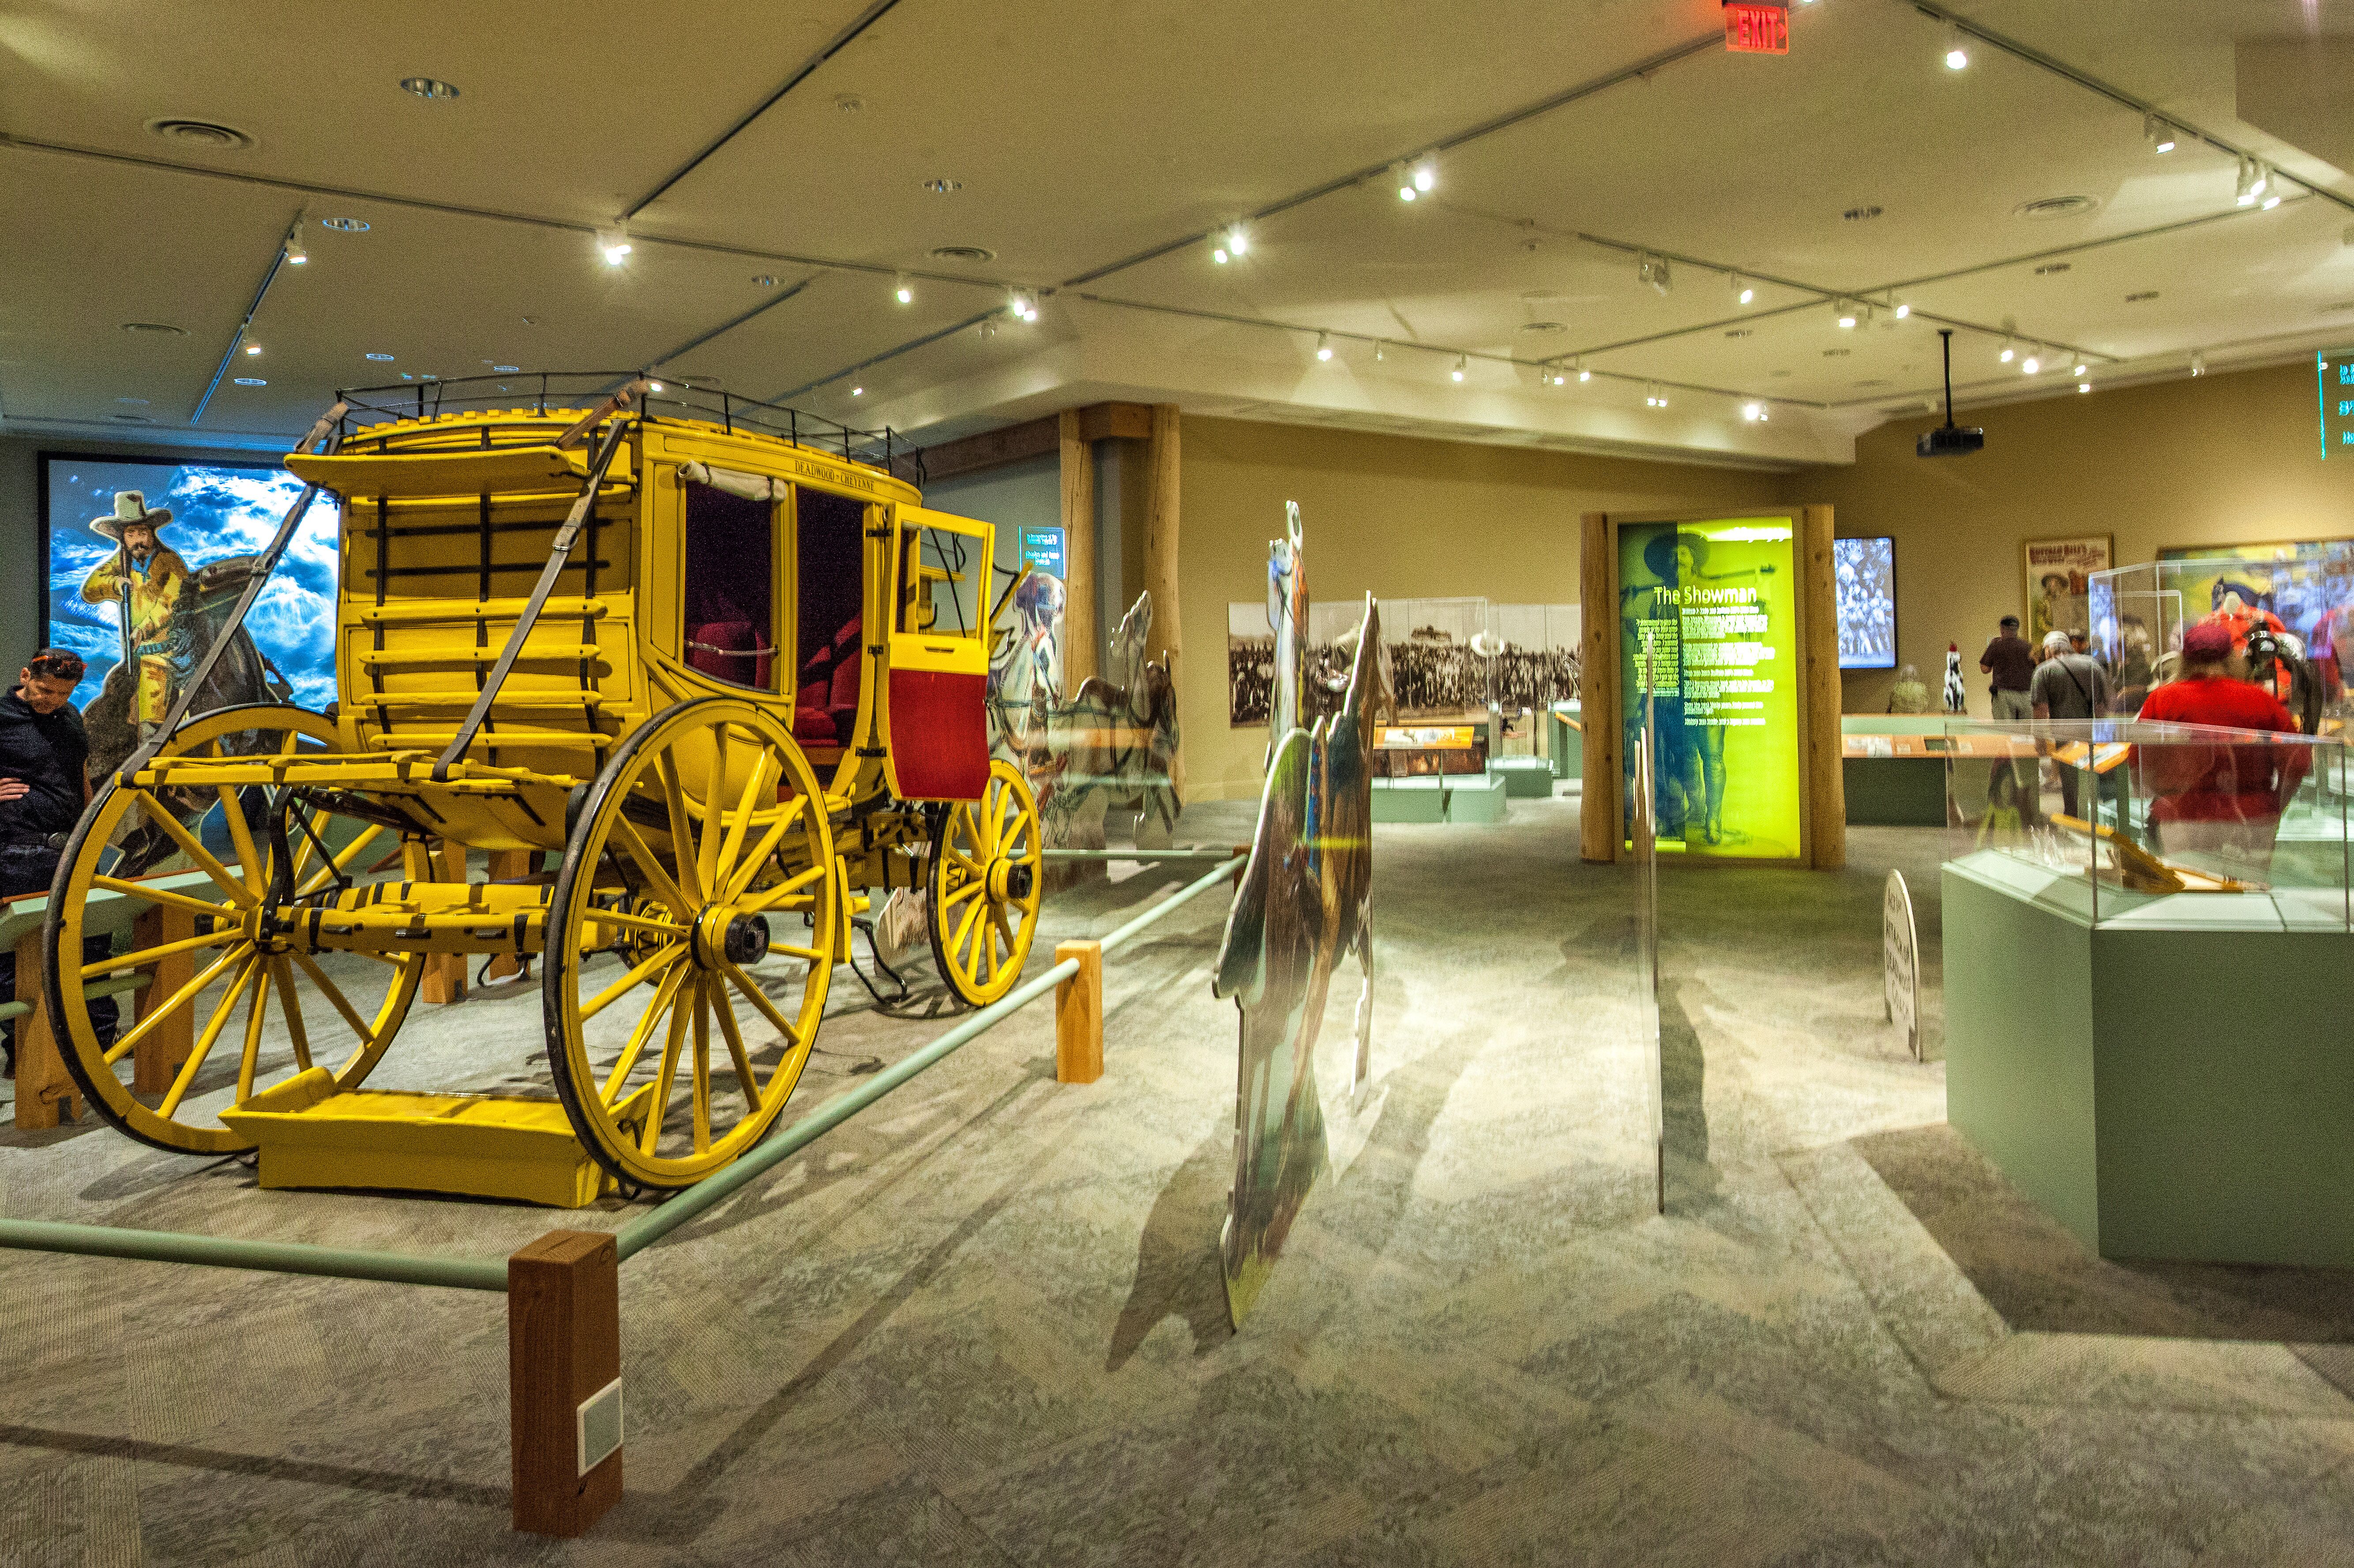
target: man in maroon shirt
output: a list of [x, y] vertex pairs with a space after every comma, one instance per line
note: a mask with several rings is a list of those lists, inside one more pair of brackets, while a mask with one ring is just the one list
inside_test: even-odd
[[[2136, 747], [2137, 769], [2153, 799], [2149, 812], [2153, 832], [2169, 853], [2203, 852], [2245, 860], [2259, 869], [2268, 863], [2281, 813], [2310, 765], [2309, 747], [2276, 744], [2211, 742], [2188, 738], [2142, 743]], [[2153, 690], [2141, 708], [2141, 720], [2296, 735], [2297, 725], [2274, 694], [2231, 674], [2232, 639], [2230, 628], [2219, 623], [2193, 626], [2184, 632], [2181, 670], [2177, 679]]]

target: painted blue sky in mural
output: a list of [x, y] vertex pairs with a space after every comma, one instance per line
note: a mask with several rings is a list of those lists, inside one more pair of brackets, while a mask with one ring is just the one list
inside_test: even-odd
[[[115, 548], [89, 524], [93, 518], [111, 517], [116, 491], [142, 490], [149, 507], [168, 507], [175, 515], [161, 540], [192, 567], [264, 550], [302, 485], [284, 470], [115, 459], [48, 458], [48, 641], [81, 652], [90, 668], [73, 700], [86, 706], [121, 654], [117, 608], [84, 603], [80, 584]], [[313, 505], [246, 622], [256, 642], [292, 683], [300, 705], [317, 712], [334, 700], [334, 649], [339, 513], [331, 497], [322, 496]]]

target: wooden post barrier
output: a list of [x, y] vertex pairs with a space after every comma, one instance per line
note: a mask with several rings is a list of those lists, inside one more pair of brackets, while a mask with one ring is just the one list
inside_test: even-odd
[[1055, 948], [1055, 961], [1076, 960], [1079, 973], [1058, 983], [1055, 993], [1056, 1079], [1061, 1084], [1087, 1084], [1099, 1080], [1103, 1072], [1103, 956], [1101, 943], [1088, 939], [1062, 942]]
[[[182, 1008], [133, 1047], [133, 1090], [138, 1093], [166, 1093], [193, 1048], [196, 1007]], [[122, 1004], [134, 1022], [142, 1020], [195, 977], [196, 955], [192, 950], [155, 961], [151, 980], [133, 1008], [126, 997]], [[156, 905], [139, 916], [133, 927], [133, 950], [142, 950], [192, 938], [196, 934], [194, 914], [174, 906]]]
[[558, 1230], [548, 1233], [509, 1257], [508, 1275], [513, 1527], [519, 1531], [567, 1538], [581, 1536], [621, 1498], [623, 1473], [618, 1301], [619, 1254], [612, 1234]]
[[45, 945], [40, 928], [37, 927], [19, 938], [15, 945], [16, 999], [26, 1003], [30, 1011], [16, 1019], [15, 1126], [31, 1130], [58, 1127], [62, 1120], [79, 1120], [82, 1111], [80, 1097], [64, 1065], [49, 1014], [42, 979]]

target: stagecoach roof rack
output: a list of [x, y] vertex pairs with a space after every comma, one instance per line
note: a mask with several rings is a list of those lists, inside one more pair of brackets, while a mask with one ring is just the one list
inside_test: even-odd
[[[777, 439], [923, 484], [927, 478], [921, 448], [888, 427], [861, 429], [809, 412], [649, 371], [547, 371], [424, 379], [338, 391], [336, 397], [347, 407], [337, 429], [342, 446], [365, 441], [373, 429], [386, 423], [506, 411], [534, 416], [592, 407], [633, 380], [643, 379], [652, 387], [642, 401], [646, 417], [659, 419], [666, 408], [672, 416], [719, 425], [729, 431]], [[545, 442], [545, 429], [518, 428], [504, 439], [494, 427], [484, 425], [486, 446]]]

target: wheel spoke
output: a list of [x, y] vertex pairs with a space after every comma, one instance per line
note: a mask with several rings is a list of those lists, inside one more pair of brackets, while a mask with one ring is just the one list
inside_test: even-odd
[[302, 1010], [296, 996], [292, 967], [282, 956], [271, 960], [270, 969], [278, 990], [281, 1010], [286, 1016], [292, 1047], [299, 1071], [308, 1071], [313, 1065]]
[[171, 997], [148, 1010], [146, 1013], [132, 1029], [122, 1033], [105, 1052], [104, 1060], [111, 1065], [117, 1062], [180, 1008], [189, 1005], [222, 971], [249, 954], [251, 948], [241, 946], [222, 956], [175, 991]]
[[363, 1048], [375, 1043], [375, 1032], [361, 1017], [344, 993], [312, 959], [307, 953], [296, 952], [292, 956], [296, 964], [300, 965], [353, 1030]]
[[710, 1045], [709, 994], [706, 977], [698, 974], [695, 980], [693, 1031], [694, 1055], [691, 1069], [691, 1116], [695, 1154], [707, 1153], [711, 1143]]
[[581, 1006], [579, 1017], [583, 1024], [618, 1000], [656, 969], [676, 962], [685, 955], [686, 948], [684, 943], [673, 942], [665, 945]]
[[148, 885], [101, 874], [94, 874], [91, 879], [92, 886], [196, 914], [234, 920], [238, 914], [232, 906], [211, 904], [176, 893], [157, 888]]
[[815, 882], [824, 875], [824, 867], [813, 866], [746, 901], [741, 905], [740, 913], [749, 915], [765, 912], [793, 894]]
[[683, 938], [691, 935], [691, 928], [674, 922], [662, 921], [614, 909], [599, 909], [583, 917], [583, 925], [611, 925]]
[[192, 836], [163, 801], [148, 791], [143, 791], [142, 814], [176, 842], [196, 868], [202, 871], [228, 894], [236, 906], [249, 909], [259, 902], [255, 895]]
[[985, 883], [977, 878], [967, 879], [964, 885], [946, 896], [941, 902], [943, 912], [970, 897], [981, 893], [985, 890]]
[[84, 980], [119, 970], [142, 968], [177, 955], [219, 946], [241, 938], [242, 933], [239, 927], [233, 926], [228, 928], [82, 965], [79, 972]]
[[625, 816], [616, 815], [612, 832], [624, 851], [636, 864], [659, 900], [671, 906], [673, 912], [683, 916], [691, 917], [697, 906], [671, 876], [656, 853]]
[[162, 1117], [171, 1119], [232, 1014], [248, 980], [260, 966], [260, 955], [248, 954], [248, 962], [227, 989], [157, 1110]]
[[721, 972], [770, 1024], [777, 1029], [789, 1049], [797, 1049], [803, 1044], [801, 1030], [787, 1022], [769, 998], [737, 965], [725, 964]]
[[986, 906], [986, 899], [976, 902], [967, 910], [960, 921], [949, 947], [949, 953], [961, 964], [966, 961], [963, 956], [969, 936], [976, 925], [978, 916]]
[[808, 807], [808, 797], [796, 798], [780, 814], [779, 820], [769, 825], [751, 853], [735, 863], [736, 868], [729, 878], [719, 901], [733, 902], [741, 899], [753, 878], [774, 853], [785, 834]]
[[742, 1089], [747, 1107], [747, 1117], [755, 1114], [762, 1107], [762, 1098], [734, 1010], [734, 1005], [723, 984], [714, 991], [713, 1005], [729, 1052], [734, 1072]]
[[258, 894], [265, 885], [266, 871], [243, 810], [239, 790], [229, 786], [216, 786], [214, 791], [218, 799], [232, 842], [238, 851], [246, 885]]
[[712, 764], [706, 777], [704, 808], [695, 857], [698, 887], [707, 890], [718, 887], [718, 854], [726, 829], [725, 798], [729, 750], [730, 726], [724, 721], [714, 729]]
[[[991, 906], [991, 920], [998, 938], [1002, 938], [1004, 960], [1011, 961], [1014, 956], [1016, 946], [1014, 934], [1006, 923], [1003, 905]], [[992, 960], [992, 978], [1002, 965]]]
[[[741, 796], [715, 858], [713, 871], [705, 880], [706, 886], [724, 891], [737, 883], [740, 852], [761, 796], [774, 787], [778, 775], [772, 769], [778, 760], [774, 754], [764, 750], [757, 758], [752, 776]], [[755, 856], [752, 863], [756, 866], [764, 856]]]
[[689, 912], [704, 903], [698, 874], [699, 853], [692, 825], [693, 821], [672, 752], [666, 748], [657, 760], [657, 770], [663, 791], [673, 850], [673, 862], [677, 870], [678, 885], [688, 901], [682, 913]]
[[634, 1068], [652, 1031], [668, 1015], [674, 1003], [681, 982], [686, 978], [688, 971], [684, 966], [673, 969], [660, 983], [654, 1000], [642, 1015], [606, 1079], [600, 1098], [609, 1108], [618, 1104], [630, 1072]]
[[248, 1018], [239, 1072], [236, 1102], [241, 1103], [251, 1096], [258, 1066], [261, 1036], [265, 1023], [270, 990], [269, 969], [266, 962], [258, 959], [253, 974], [253, 983], [248, 1003]]
[[685, 1031], [686, 1018], [685, 999], [682, 998], [671, 1011], [667, 1035], [655, 1078], [655, 1095], [641, 1136], [640, 1152], [649, 1158], [652, 1158], [666, 1118], [669, 1097]]

